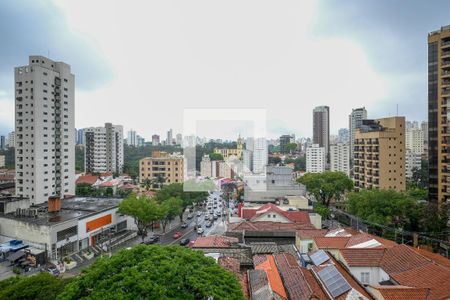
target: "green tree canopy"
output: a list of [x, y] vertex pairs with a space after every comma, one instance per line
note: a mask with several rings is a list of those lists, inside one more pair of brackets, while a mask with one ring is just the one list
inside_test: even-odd
[[235, 275], [219, 266], [213, 259], [205, 257], [202, 251], [194, 251], [187, 248], [176, 246], [168, 246], [164, 247], [156, 245], [150, 246], [140, 245], [130, 250], [123, 250], [109, 258], [100, 258], [90, 267], [84, 270], [82, 276], [79, 276], [66, 286], [65, 291], [57, 298], [66, 300], [75, 299], [197, 299], [206, 299], [211, 296], [215, 299], [230, 299], [235, 300], [244, 299], [239, 283]]
[[41, 273], [36, 275], [24, 277], [25, 276], [18, 276], [10, 278], [6, 280], [0, 281], [0, 299], [19, 300], [25, 299], [48, 300], [56, 299], [57, 295], [63, 291], [65, 284], [69, 281], [57, 278], [47, 273]]
[[291, 153], [295, 151], [296, 151], [296, 150], [298, 146], [296, 143], [289, 143], [285, 145], [285, 148], [287, 152]]
[[334, 201], [339, 200], [342, 195], [347, 191], [351, 191], [353, 188], [353, 183], [351, 179], [344, 173], [340, 172], [332, 172], [328, 171], [321, 173], [308, 173], [299, 178], [297, 182], [304, 184], [309, 192], [324, 206], [328, 207], [331, 201], [334, 200]]
[[136, 225], [138, 229], [138, 234], [140, 234], [143, 240], [147, 232], [147, 228], [154, 222], [162, 219], [164, 215], [162, 210], [159, 204], [155, 200], [151, 199], [144, 195], [138, 197], [134, 194], [131, 194], [119, 204], [119, 213], [133, 217]]
[[215, 161], [222, 161], [224, 160], [223, 155], [219, 153], [213, 153], [215, 152], [209, 154], [209, 156], [210, 160]]
[[160, 205], [162, 212], [163, 216], [161, 220], [161, 223], [163, 227], [163, 231], [165, 232], [166, 225], [177, 216], [179, 216], [182, 214], [183, 210], [182, 206], [183, 202], [180, 198], [171, 197], [163, 201]]

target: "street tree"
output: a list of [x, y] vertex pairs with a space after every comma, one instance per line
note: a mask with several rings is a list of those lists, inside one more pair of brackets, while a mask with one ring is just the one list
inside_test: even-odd
[[140, 235], [143, 241], [146, 235], [148, 227], [156, 221], [161, 220], [163, 216], [163, 212], [159, 204], [155, 200], [151, 199], [144, 195], [138, 196], [131, 194], [119, 204], [119, 213], [133, 217], [136, 225], [138, 229], [138, 235]]
[[177, 246], [140, 245], [128, 250], [123, 250], [109, 258], [105, 257], [99, 259], [91, 266], [84, 270], [82, 275], [75, 278], [65, 288], [58, 298], [62, 300], [83, 299], [196, 299], [229, 299], [236, 300], [245, 299], [236, 276], [219, 265], [211, 258], [205, 257], [203, 252]]
[[0, 299], [18, 300], [25, 299], [48, 300], [55, 299], [63, 290], [65, 285], [70, 280], [57, 278], [47, 273], [42, 273], [32, 276], [18, 276], [7, 279], [0, 282]]
[[353, 183], [351, 179], [344, 173], [340, 172], [335, 172], [327, 171], [322, 173], [307, 173], [298, 179], [298, 182], [305, 185], [309, 193], [311, 193], [315, 198], [318, 201], [324, 206], [329, 207], [331, 201], [336, 201], [340, 200], [343, 194], [353, 189]]
[[163, 216], [161, 220], [161, 224], [163, 229], [163, 232], [165, 232], [167, 224], [169, 224], [175, 217], [180, 215], [183, 212], [182, 207], [183, 201], [179, 198], [172, 197], [164, 200], [160, 205]]
[[151, 179], [147, 178], [146, 178], [144, 179], [143, 179], [141, 183], [141, 187], [145, 189], [147, 192], [152, 188], [152, 184], [153, 184]]

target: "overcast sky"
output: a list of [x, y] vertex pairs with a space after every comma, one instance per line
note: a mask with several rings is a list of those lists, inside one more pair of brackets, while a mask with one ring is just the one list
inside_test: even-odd
[[[366, 106], [370, 118], [394, 115], [399, 104], [399, 113], [411, 120], [427, 120], [427, 33], [450, 23], [450, 1], [375, 0], [279, 1], [180, 1], [130, 1], [62, 0], [46, 1], [0, 0], [0, 135], [14, 129], [13, 67], [27, 64], [29, 55], [49, 55], [52, 59], [70, 64], [76, 77], [76, 127], [101, 126], [105, 121], [123, 125], [126, 131], [132, 128], [148, 139], [155, 133], [164, 135], [170, 126], [175, 133], [183, 131], [183, 110], [190, 108], [266, 108], [268, 137], [294, 132], [298, 136], [310, 136], [312, 132], [312, 110], [314, 106], [330, 105], [332, 133], [348, 125], [348, 116], [352, 108]], [[224, 126], [222, 121], [215, 126], [209, 122], [209, 132], [220, 134]]]

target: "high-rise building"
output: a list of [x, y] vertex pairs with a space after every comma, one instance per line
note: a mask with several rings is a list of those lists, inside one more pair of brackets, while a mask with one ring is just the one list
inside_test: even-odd
[[424, 147], [423, 158], [428, 160], [428, 122], [424, 121], [422, 121], [421, 124], [421, 128], [423, 133], [424, 139]]
[[354, 151], [354, 172], [353, 176], [356, 190], [377, 188], [382, 189], [392, 189], [398, 191], [404, 191], [406, 187], [405, 168], [405, 117], [391, 117], [375, 120], [363, 120], [361, 127], [355, 132]]
[[356, 132], [360, 127], [361, 129], [362, 121], [363, 120], [367, 119], [367, 110], [363, 107], [361, 108], [352, 109], [352, 113], [349, 116], [349, 142], [350, 150], [349, 152], [351, 167], [352, 165], [353, 158], [354, 142]]
[[181, 146], [182, 145], [183, 137], [182, 139], [182, 134], [180, 133], [179, 132], [176, 136], [176, 144]]
[[253, 141], [253, 173], [258, 174], [264, 173], [266, 172], [266, 168], [268, 161], [268, 147], [267, 142], [265, 138], [255, 138]]
[[450, 92], [450, 26], [445, 26], [438, 30], [428, 34], [428, 128], [428, 150], [429, 172], [429, 200], [436, 203], [446, 203], [450, 196], [450, 170], [446, 167], [450, 159], [450, 135], [449, 120], [447, 110], [449, 108]]
[[77, 145], [84, 145], [84, 129], [78, 129], [77, 132]]
[[30, 199], [31, 204], [39, 204], [47, 201], [50, 196], [62, 197], [75, 194], [75, 177], [74, 98], [74, 77], [68, 64], [61, 62], [56, 62], [42, 56], [30, 56], [28, 65], [15, 68], [15, 122], [16, 144], [15, 152], [16, 170], [16, 195], [26, 197]]
[[8, 134], [7, 146], [10, 148], [14, 148], [15, 146], [15, 131], [13, 131]]
[[0, 138], [0, 150], [2, 150], [6, 149], [7, 141], [6, 142], [6, 137], [3, 135], [1, 135]]
[[153, 135], [152, 136], [152, 145], [154, 146], [158, 146], [160, 143], [160, 136], [155, 134]]
[[145, 146], [145, 138], [141, 137], [140, 135], [136, 135], [136, 139], [137, 145], [138, 147], [142, 147]]
[[329, 155], [330, 135], [330, 112], [328, 106], [319, 106], [314, 108], [313, 113], [313, 143], [325, 148], [326, 158], [327, 160]]
[[312, 146], [307, 148], [306, 151], [306, 172], [316, 173], [320, 173], [325, 171], [326, 161], [326, 152], [325, 147], [322, 147], [317, 144], [313, 144]]
[[167, 130], [166, 145], [172, 145], [173, 143], [173, 132], [171, 128], [168, 132]]
[[6, 162], [5, 164], [6, 158], [5, 160], [5, 155], [0, 155], [0, 168], [6, 167], [5, 166]]
[[412, 178], [414, 169], [416, 169], [420, 170], [421, 168], [422, 155], [414, 152], [408, 149], [406, 149], [405, 157], [405, 161], [406, 177], [408, 178]]
[[330, 170], [336, 172], [342, 172], [348, 175], [349, 176], [350, 175], [349, 154], [349, 148], [348, 144], [344, 144], [340, 143], [341, 144], [331, 145], [330, 148]]
[[163, 185], [175, 183], [179, 183], [183, 182], [184, 178], [184, 163], [183, 156], [179, 154], [170, 154], [166, 152], [153, 151], [152, 156], [144, 158], [139, 161], [140, 171], [139, 182], [143, 184], [144, 179], [148, 179], [152, 180], [153, 184], [153, 188], [159, 188]]
[[84, 129], [85, 137], [84, 136], [85, 144], [85, 172], [89, 173], [108, 172], [117, 173], [121, 174], [123, 170], [124, 159], [123, 140], [123, 127], [120, 125], [114, 125], [106, 122], [104, 127], [92, 127]]
[[349, 143], [349, 130], [346, 128], [342, 128], [338, 130], [338, 143], [347, 144]]
[[424, 136], [423, 132], [421, 128], [419, 128], [418, 123], [411, 123], [407, 122], [405, 137], [405, 145], [406, 149], [411, 151], [413, 153], [417, 154], [422, 155], [424, 150]]
[[253, 170], [253, 151], [247, 150], [243, 150], [242, 154], [243, 168], [244, 173], [251, 173]]
[[128, 146], [132, 146], [137, 147], [138, 145], [137, 135], [136, 131], [131, 129], [127, 133], [127, 139], [126, 141]]
[[206, 178], [211, 178], [212, 176], [212, 167], [210, 158], [208, 154], [205, 154], [202, 158], [201, 162], [200, 163], [200, 172], [201, 176]]
[[286, 146], [291, 143], [295, 142], [292, 136], [290, 135], [282, 135], [281, 137], [280, 135], [279, 141], [280, 149], [280, 153], [287, 154], [285, 153], [289, 153], [289, 151]]

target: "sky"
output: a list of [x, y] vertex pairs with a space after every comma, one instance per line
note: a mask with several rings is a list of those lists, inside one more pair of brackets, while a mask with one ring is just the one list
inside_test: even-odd
[[[28, 55], [42, 55], [70, 64], [76, 79], [75, 108], [76, 128], [99, 126], [106, 122], [123, 125], [125, 130], [133, 129], [148, 140], [155, 133], [165, 136], [168, 129], [173, 128], [174, 133], [183, 132], [183, 117], [186, 109], [266, 109], [266, 128], [268, 138], [290, 133], [300, 136], [312, 136], [312, 111], [315, 106], [330, 105], [331, 132], [336, 134], [339, 128], [348, 127], [348, 116], [352, 108], [366, 106], [369, 118], [394, 116], [397, 111], [409, 120], [427, 120], [427, 33], [449, 24], [450, 1], [363, 0], [243, 1], [172, 1], [42, 0], [2, 0], [0, 4], [0, 134], [6, 134], [14, 128], [14, 88], [13, 67], [28, 64]], [[222, 121], [204, 123], [209, 125], [201, 131], [215, 138], [229, 139], [241, 132], [248, 122], [244, 120], [237, 126], [231, 117], [228, 126]]]

